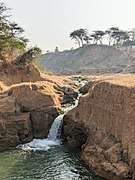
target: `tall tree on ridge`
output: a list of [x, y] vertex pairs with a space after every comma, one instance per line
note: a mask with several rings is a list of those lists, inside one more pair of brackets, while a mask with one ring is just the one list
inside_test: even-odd
[[105, 35], [105, 32], [104, 32], [100, 30], [96, 30], [98, 31], [94, 31], [94, 32], [91, 36], [93, 39], [94, 41], [92, 42], [97, 44], [99, 41], [101, 45], [102, 44], [102, 40], [104, 35]]
[[84, 46], [84, 42], [88, 43], [88, 39], [89, 41], [88, 36], [89, 38], [88, 34], [88, 30], [86, 29], [81, 29], [83, 28], [76, 30], [74, 30], [74, 31], [70, 33], [70, 38], [75, 40], [75, 41], [79, 46], [79, 47], [83, 46], [82, 47]]

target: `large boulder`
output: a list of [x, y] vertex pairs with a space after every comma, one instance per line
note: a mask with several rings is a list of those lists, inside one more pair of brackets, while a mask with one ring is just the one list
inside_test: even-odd
[[88, 81], [84, 86], [80, 87], [79, 92], [80, 90], [80, 93], [84, 94], [88, 93], [89, 89], [90, 89], [96, 84], [104, 78], [106, 76], [90, 76], [88, 80]]
[[38, 108], [36, 109], [31, 111], [31, 119], [33, 130], [33, 137], [36, 138], [40, 138], [47, 137], [47, 136], [49, 132], [49, 130], [54, 120], [58, 115], [59, 110], [57, 106], [49, 106], [47, 107]]
[[14, 147], [21, 143], [25, 143], [31, 141], [33, 139], [32, 126], [31, 127], [30, 113], [25, 113], [23, 114], [19, 113], [17, 114], [0, 114], [0, 151], [6, 150], [12, 147]]
[[54, 84], [55, 89], [56, 89], [58, 94], [60, 94], [60, 98], [61, 104], [70, 103], [74, 101], [78, 96], [78, 86], [74, 83], [72, 79], [67, 77], [59, 76], [52, 75], [50, 76], [46, 74], [42, 74], [42, 76], [44, 79], [46, 81]]
[[47, 82], [43, 82], [41, 81], [34, 83], [25, 83], [19, 84], [12, 86], [11, 87], [8, 91], [8, 95], [15, 98], [16, 99], [16, 103], [20, 106], [22, 112], [28, 112], [32, 110], [41, 108], [42, 107], [55, 106], [53, 105], [61, 106], [60, 104], [59, 97], [56, 93], [54, 88], [53, 85]]
[[71, 79], [64, 77], [58, 77], [53, 75], [49, 75], [46, 73], [42, 73], [33, 65], [26, 65], [24, 66], [20, 65], [16, 65], [12, 63], [5, 63], [1, 66], [0, 67], [0, 92], [3, 91], [7, 90], [12, 86], [22, 83], [28, 83], [30, 82], [35, 83], [39, 82], [43, 84], [44, 84], [44, 82], [51, 84], [59, 96], [61, 102], [63, 103], [67, 103], [73, 101], [77, 96], [78, 95], [77, 90], [78, 87], [73, 82]]
[[18, 66], [11, 63], [4, 63], [4, 64], [0, 66], [0, 81], [2, 81], [5, 85], [10, 86], [14, 84], [16, 84], [24, 82], [34, 82], [43, 80], [43, 78], [41, 76], [39, 71], [33, 66], [35, 65], [30, 65], [24, 66], [18, 65]]

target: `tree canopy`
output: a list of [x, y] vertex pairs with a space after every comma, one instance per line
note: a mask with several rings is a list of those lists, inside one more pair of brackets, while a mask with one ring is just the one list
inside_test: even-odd
[[6, 7], [7, 6], [3, 3], [0, 3], [0, 60], [6, 60], [5, 55], [10, 53], [12, 54], [13, 52], [18, 54], [22, 52], [23, 52], [26, 47], [28, 40], [29, 39], [24, 38], [23, 35], [24, 30], [16, 23], [14, 22], [10, 22], [9, 17], [10, 17], [9, 13], [10, 9]]
[[75, 42], [80, 46], [78, 47], [83, 46], [84, 46], [85, 42], [87, 43], [85, 44], [88, 44], [90, 39], [88, 38], [90, 38], [88, 34], [88, 30], [86, 29], [77, 29], [79, 30], [74, 30], [74, 31], [70, 33], [70, 38], [75, 40]]
[[82, 29], [74, 30], [74, 31], [70, 33], [70, 38], [76, 41], [74, 42], [76, 43], [81, 47], [88, 44], [103, 44], [103, 40], [105, 40], [105, 43], [109, 45], [118, 46], [122, 47], [123, 46], [133, 48], [131, 47], [135, 46], [135, 29], [133, 29], [130, 31], [122, 30], [118, 28], [120, 27], [112, 27], [104, 31], [100, 30], [96, 30], [94, 31], [90, 34], [87, 29]]

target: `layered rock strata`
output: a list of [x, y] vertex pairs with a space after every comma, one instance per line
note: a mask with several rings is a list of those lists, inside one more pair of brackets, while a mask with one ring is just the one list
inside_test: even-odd
[[67, 78], [58, 77], [54, 76], [50, 76], [46, 74], [41, 74], [33, 65], [23, 66], [25, 67], [19, 66], [15, 66], [12, 64], [7, 64], [1, 68], [0, 77], [0, 151], [2, 151], [16, 146], [21, 143], [25, 143], [30, 141], [34, 138], [43, 138], [47, 137], [47, 135], [52, 124], [54, 119], [57, 117], [60, 112], [62, 103], [67, 102], [66, 96], [73, 100], [77, 95], [77, 91], [74, 89], [77, 88], [71, 80]]
[[38, 83], [22, 83], [24, 84], [19, 84], [11, 87], [8, 91], [1, 93], [0, 98], [0, 120], [1, 124], [0, 133], [0, 150], [4, 150], [10, 148], [10, 147], [14, 147], [19, 144], [31, 141], [34, 138], [42, 138], [46, 137], [53, 121], [55, 117], [59, 114], [60, 106], [60, 100], [59, 102], [58, 97], [55, 93], [51, 87], [44, 84], [44, 86]]
[[135, 180], [135, 75], [120, 75], [119, 76], [115, 76], [103, 78], [94, 82], [90, 82], [87, 86], [88, 93], [80, 98], [78, 106], [67, 114], [64, 118], [63, 132], [68, 142], [71, 147], [81, 147], [82, 151], [82, 157], [90, 169], [94, 170], [97, 174], [111, 180], [131, 179]]

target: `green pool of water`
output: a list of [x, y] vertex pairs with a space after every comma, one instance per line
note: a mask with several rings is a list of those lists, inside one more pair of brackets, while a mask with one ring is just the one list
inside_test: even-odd
[[0, 153], [0, 180], [99, 180], [102, 178], [94, 176], [88, 169], [87, 169], [82, 161], [77, 154], [72, 152], [64, 145], [58, 145], [60, 146], [55, 146], [45, 151], [30, 151], [16, 150], [4, 152]]

